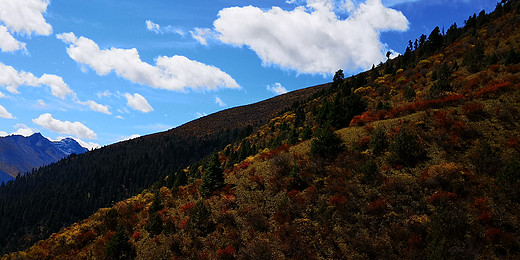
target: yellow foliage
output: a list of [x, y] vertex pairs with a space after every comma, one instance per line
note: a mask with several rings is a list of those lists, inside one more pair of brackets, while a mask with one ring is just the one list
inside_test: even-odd
[[374, 91], [374, 88], [370, 86], [366, 86], [368, 87], [361, 87], [355, 90], [354, 92], [357, 94], [361, 95], [365, 95]]

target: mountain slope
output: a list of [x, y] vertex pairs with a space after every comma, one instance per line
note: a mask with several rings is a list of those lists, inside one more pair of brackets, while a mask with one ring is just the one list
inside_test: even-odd
[[[239, 259], [280, 258], [313, 259], [514, 259], [520, 258], [520, 193], [520, 123], [520, 35], [513, 30], [520, 25], [520, 1], [503, 1], [492, 14], [470, 17], [465, 28], [450, 29], [439, 46], [434, 45], [440, 34], [435, 30], [424, 44], [379, 67], [355, 77], [334, 82], [331, 87], [261, 126], [250, 135], [229, 145], [221, 151], [169, 176], [165, 180], [138, 195], [97, 212], [88, 219], [67, 228], [25, 251], [7, 255], [6, 259], [20, 257], [41, 259], [54, 258], [100, 259], [107, 258]], [[367, 109], [361, 114], [349, 104], [363, 104]], [[187, 185], [178, 185], [179, 176], [189, 179]]]
[[[0, 187], [0, 228], [0, 253], [24, 248], [60, 229], [92, 214], [99, 208], [109, 206], [116, 202], [129, 197], [161, 180], [166, 176], [199, 160], [211, 152], [221, 149], [233, 141], [249, 135], [252, 130], [282, 111], [288, 109], [294, 101], [306, 100], [327, 86], [322, 85], [293, 92], [253, 104], [225, 110], [196, 120], [171, 130], [118, 143], [65, 159], [57, 163], [39, 169], [29, 176], [23, 176], [16, 181]], [[30, 205], [23, 208], [19, 205]]]
[[0, 137], [0, 170], [14, 178], [20, 173], [30, 172], [34, 168], [52, 163], [64, 158], [73, 153], [80, 154], [85, 152], [88, 150], [82, 147], [73, 139], [67, 138], [60, 141], [52, 142], [45, 138], [40, 133], [36, 133], [28, 137], [26, 137], [15, 135], [4, 137]]

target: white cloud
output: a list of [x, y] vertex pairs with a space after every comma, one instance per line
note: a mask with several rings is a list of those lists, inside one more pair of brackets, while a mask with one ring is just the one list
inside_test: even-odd
[[223, 107], [227, 105], [218, 97], [217, 96], [215, 101], [216, 103], [217, 104], [221, 107]]
[[22, 85], [30, 86], [35, 87], [39, 87], [43, 85], [49, 86], [53, 95], [64, 100], [67, 95], [74, 95], [74, 93], [64, 81], [61, 77], [55, 75], [49, 74], [44, 74], [39, 78], [35, 77], [32, 73], [23, 71], [19, 72], [11, 66], [8, 66], [0, 62], [0, 86], [5, 86], [7, 90], [11, 93], [15, 94], [19, 94], [18, 87]]
[[379, 36], [381, 31], [397, 30], [402, 31], [408, 29], [408, 22], [405, 16], [400, 12], [383, 6], [380, 0], [369, 0], [356, 6], [347, 0], [344, 9], [351, 9], [348, 18], [340, 19], [334, 12], [337, 7], [331, 0], [307, 0], [305, 6], [297, 6], [294, 10], [288, 11], [276, 7], [266, 10], [251, 6], [226, 8], [221, 10], [218, 14], [218, 19], [214, 21], [214, 30], [219, 34], [218, 39], [224, 43], [239, 46], [247, 46], [257, 53], [265, 66], [275, 65], [285, 69], [293, 70], [299, 73], [320, 74], [328, 75], [341, 68], [347, 71], [355, 71], [369, 68], [373, 65], [385, 60], [386, 46], [380, 42]]
[[45, 102], [44, 100], [40, 99], [39, 99], [35, 102], [37, 103], [32, 106], [38, 109], [43, 109], [48, 107], [48, 106]]
[[175, 33], [181, 35], [179, 36], [184, 36], [185, 34], [185, 32], [181, 29], [180, 28], [169, 25], [165, 27], [163, 27], [158, 24], [157, 24], [150, 20], [146, 20], [145, 22], [147, 30], [151, 31], [157, 34], [171, 33]]
[[203, 113], [200, 112], [196, 112], [195, 116], [197, 117], [195, 118], [200, 118], [208, 115], [206, 114], [208, 113], [202, 112]]
[[120, 138], [119, 142], [125, 141], [141, 137], [142, 136], [138, 134], [134, 134], [130, 136], [125, 136]]
[[99, 112], [110, 115], [112, 114], [109, 110], [109, 106], [107, 105], [103, 105], [99, 104], [94, 101], [90, 100], [88, 100], [84, 102], [77, 100], [76, 103], [87, 106], [89, 106], [91, 110], [98, 112]]
[[161, 56], [155, 59], [157, 65], [153, 66], [141, 60], [138, 52], [135, 48], [129, 49], [123, 49], [113, 48], [101, 50], [95, 42], [87, 38], [83, 37], [78, 38], [72, 33], [64, 33], [56, 36], [68, 45], [67, 52], [72, 59], [81, 64], [87, 65], [95, 71], [98, 75], [103, 76], [113, 71], [119, 76], [135, 83], [146, 85], [157, 88], [180, 91], [184, 91], [188, 88], [199, 90], [215, 90], [219, 88], [240, 88], [233, 78], [219, 69], [215, 67], [191, 60], [183, 56], [171, 56], [173, 57]]
[[155, 23], [150, 20], [146, 20], [145, 22], [147, 29], [147, 30], [152, 31], [156, 33], [160, 33], [160, 27], [159, 25]]
[[4, 93], [0, 92], [0, 98], [6, 98], [7, 97]]
[[133, 93], [135, 94], [133, 95], [129, 93], [125, 93], [125, 97], [127, 98], [127, 104], [134, 109], [140, 111], [144, 113], [147, 113], [153, 111], [153, 109], [151, 106], [144, 97], [137, 93]]
[[50, 35], [52, 32], [52, 26], [46, 22], [43, 13], [45, 13], [49, 2], [48, 0], [0, 0], [0, 20], [4, 25], [0, 27], [0, 49], [5, 52], [25, 49], [25, 43], [20, 42], [13, 37], [12, 33], [18, 33], [24, 35], [31, 36], [33, 33], [39, 35]]
[[420, 0], [384, 0], [382, 1], [385, 6], [389, 6], [390, 7], [401, 4], [406, 3], [416, 2]]
[[266, 86], [266, 89], [272, 92], [277, 95], [284, 94], [288, 92], [280, 83], [274, 83], [276, 84]]
[[208, 28], [196, 28], [192, 31], [190, 31], [191, 36], [201, 44], [203, 45], [207, 45], [207, 39], [214, 38], [216, 38], [215, 32]]
[[32, 120], [34, 123], [39, 125], [51, 131], [63, 134], [67, 134], [72, 135], [78, 138], [93, 139], [97, 139], [97, 134], [93, 131], [80, 122], [61, 121], [57, 119], [54, 119], [50, 113], [46, 113], [41, 115], [37, 118]]
[[11, 33], [10, 34], [5, 26], [0, 26], [0, 49], [4, 52], [12, 52], [18, 50], [26, 50], [26, 44], [21, 42], [20, 42], [13, 37]]
[[124, 120], [123, 119], [125, 118], [120, 115], [117, 116], [115, 116], [116, 118]]
[[27, 137], [32, 135], [38, 131], [29, 127], [24, 124], [17, 124], [13, 126], [15, 127], [13, 128], [17, 129], [16, 131], [11, 134], [12, 135], [21, 135]]
[[9, 135], [8, 133], [4, 131], [0, 131], [0, 137], [5, 137]]
[[0, 62], [0, 86], [5, 86], [10, 93], [19, 94], [18, 87], [23, 85], [27, 86], [38, 87], [45, 85], [49, 87], [53, 96], [57, 97], [63, 100], [67, 96], [71, 96], [75, 102], [82, 105], [89, 106], [91, 110], [111, 115], [110, 114], [109, 107], [105, 105], [102, 105], [90, 100], [83, 102], [78, 99], [76, 93], [64, 82], [63, 78], [56, 75], [48, 74], [44, 74], [39, 78], [35, 77], [32, 73], [23, 71], [19, 72], [15, 69]]
[[98, 92], [97, 94], [98, 98], [107, 97], [109, 97], [113, 95], [109, 90], [105, 90], [104, 92]]
[[77, 141], [80, 145], [81, 146], [88, 149], [88, 150], [92, 150], [97, 149], [101, 147], [98, 143], [92, 142], [86, 142], [78, 138], [76, 138], [70, 137]]
[[8, 119], [12, 119], [14, 118], [12, 114], [7, 111], [1, 104], [0, 106], [0, 117]]

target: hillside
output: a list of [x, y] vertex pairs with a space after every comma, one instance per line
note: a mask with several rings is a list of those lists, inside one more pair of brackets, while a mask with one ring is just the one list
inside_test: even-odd
[[391, 259], [520, 258], [519, 220], [520, 208], [520, 141], [520, 35], [514, 30], [520, 26], [520, 6], [518, 1], [503, 1], [493, 13], [470, 16], [464, 28], [452, 27], [443, 35], [437, 27], [429, 36], [421, 36], [416, 47], [412, 42], [404, 55], [347, 80], [338, 72], [331, 86], [303, 102], [296, 102], [285, 113], [273, 118], [243, 139], [237, 139], [222, 150], [170, 175], [163, 181], [133, 197], [98, 211], [88, 219], [73, 225], [36, 244], [28, 250], [7, 255], [6, 259], [19, 257], [33, 259], [70, 258], [85, 259], [152, 258], [271, 259], [276, 258], [335, 259], [344, 258]]
[[186, 259], [439, 259], [518, 259], [520, 255], [520, 135], [520, 35], [516, 29], [520, 26], [520, 1], [502, 1], [493, 13], [470, 16], [463, 28], [453, 26], [444, 34], [437, 28], [428, 36], [423, 35], [400, 56], [357, 76], [346, 79], [338, 71], [331, 86], [292, 106], [253, 130], [247, 137], [236, 139], [221, 150], [169, 175], [161, 182], [135, 196], [99, 210], [89, 218], [64, 229], [24, 251], [6, 255], [4, 259], [26, 258], [31, 259]]
[[68, 156], [73, 153], [78, 155], [87, 151], [87, 149], [80, 146], [74, 139], [66, 138], [60, 141], [53, 142], [44, 137], [40, 133], [36, 133], [28, 137], [17, 135], [13, 135], [4, 137], [0, 137], [0, 171], [9, 175], [13, 178], [19, 175], [17, 174], [30, 172], [34, 168], [53, 163]]
[[142, 190], [161, 180], [166, 176], [199, 160], [211, 152], [221, 149], [233, 141], [247, 136], [257, 127], [282, 111], [290, 108], [293, 101], [305, 100], [327, 85], [321, 85], [293, 92], [253, 104], [225, 110], [196, 120], [166, 132], [154, 134], [111, 145], [62, 160], [57, 163], [35, 170], [32, 175], [20, 177], [17, 181], [0, 187], [0, 254], [24, 248], [62, 228], [87, 217], [102, 207], [107, 207], [138, 193]]

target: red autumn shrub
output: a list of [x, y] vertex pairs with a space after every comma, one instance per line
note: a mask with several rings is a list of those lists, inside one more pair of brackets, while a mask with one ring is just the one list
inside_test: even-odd
[[444, 191], [438, 191], [429, 197], [429, 202], [433, 204], [437, 204], [438, 203], [456, 199], [458, 197], [456, 193]]
[[231, 245], [227, 245], [226, 248], [222, 249], [219, 249], [217, 252], [218, 257], [220, 258], [224, 258], [235, 255], [236, 253], [236, 249]]
[[381, 213], [387, 210], [388, 206], [388, 204], [387, 200], [383, 198], [380, 198], [370, 203], [369, 204], [367, 208], [369, 212], [374, 213]]
[[137, 231], [136, 230], [132, 236], [132, 238], [136, 241], [138, 241], [141, 237], [141, 232]]
[[195, 203], [193, 202], [188, 202], [180, 206], [180, 210], [181, 212], [185, 212], [191, 210], [195, 205]]
[[503, 82], [500, 82], [495, 84], [491, 84], [485, 87], [478, 90], [475, 94], [475, 95], [477, 98], [482, 97], [489, 96], [493, 94], [499, 90], [505, 88], [509, 87], [512, 85], [511, 82], [507, 81]]
[[328, 204], [332, 206], [337, 206], [335, 207], [346, 204], [347, 200], [346, 196], [342, 196], [334, 195], [330, 197], [328, 201]]

